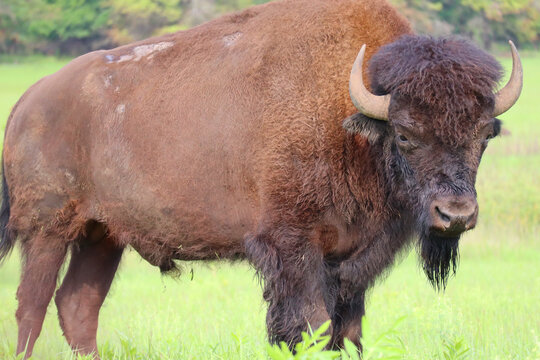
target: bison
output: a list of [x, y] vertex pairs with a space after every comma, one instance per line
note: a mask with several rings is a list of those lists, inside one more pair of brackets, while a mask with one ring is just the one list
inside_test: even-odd
[[[495, 93], [502, 69], [493, 57], [460, 38], [437, 39], [413, 34], [409, 25], [388, 3], [378, 0], [286, 0], [273, 2], [223, 17], [196, 28], [82, 56], [31, 86], [16, 104], [7, 123], [3, 153], [3, 199], [0, 221], [2, 231], [1, 256], [5, 256], [18, 240], [22, 249], [23, 263], [16, 316], [18, 324], [17, 353], [31, 354], [68, 250], [71, 254], [70, 266], [55, 296], [61, 328], [72, 349], [97, 356], [96, 334], [99, 310], [108, 292], [124, 249], [130, 245], [145, 259], [165, 272], [175, 270], [177, 260], [248, 259], [263, 279], [269, 340], [293, 343], [300, 339], [301, 331], [331, 319], [331, 346], [338, 348], [346, 337], [359, 345], [365, 293], [384, 270], [390, 267], [399, 252], [417, 242], [424, 270], [435, 287], [444, 287], [450, 273], [455, 270], [460, 234], [474, 227], [478, 216], [475, 179], [480, 159], [490, 139], [500, 134], [501, 122], [495, 117], [512, 107], [522, 88], [522, 67], [512, 43], [513, 69], [509, 83]], [[369, 58], [369, 69], [362, 65]]]

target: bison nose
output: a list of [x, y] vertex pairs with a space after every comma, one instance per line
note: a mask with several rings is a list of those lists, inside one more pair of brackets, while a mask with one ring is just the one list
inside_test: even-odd
[[452, 236], [458, 235], [467, 230], [475, 228], [478, 212], [478, 206], [474, 196], [445, 196], [433, 200], [430, 207], [431, 228], [443, 235]]

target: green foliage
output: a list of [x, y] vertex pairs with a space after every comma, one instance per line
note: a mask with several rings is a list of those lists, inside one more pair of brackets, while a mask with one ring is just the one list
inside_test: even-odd
[[40, 48], [46, 52], [48, 44], [56, 44], [72, 40], [81, 40], [89, 42], [98, 38], [103, 35], [103, 29], [107, 24], [109, 13], [102, 0], [5, 0], [0, 11], [0, 47], [6, 52], [23, 48], [32, 50]]
[[468, 358], [468, 354], [470, 350], [465, 344], [463, 339], [456, 339], [449, 342], [444, 343], [445, 352], [444, 350], [443, 355], [444, 360], [464, 360]]
[[215, 2], [218, 12], [223, 12], [234, 11], [246, 8], [251, 6], [256, 5], [262, 4], [271, 1], [269, 0], [215, 0]]
[[477, 38], [479, 37], [485, 47], [490, 47], [492, 41], [505, 41], [511, 38], [519, 44], [530, 44], [538, 42], [538, 33], [540, 29], [540, 2], [537, 0], [464, 0], [456, 1], [446, 0], [446, 9], [447, 13], [455, 13], [452, 19], [456, 19], [460, 16], [461, 21], [456, 23], [462, 25], [457, 27], [457, 30]]
[[439, 35], [452, 33], [469, 37], [485, 47], [490, 48], [493, 42], [505, 42], [509, 39], [513, 39], [519, 45], [534, 45], [538, 43], [538, 35], [540, 31], [540, 0], [391, 0], [413, 24], [418, 32]]
[[310, 333], [302, 332], [302, 341], [298, 343], [294, 346], [294, 352], [290, 350], [286, 343], [282, 341], [279, 345], [275, 344], [273, 345], [267, 344], [267, 355], [273, 360], [306, 360], [310, 359], [319, 360], [326, 360], [337, 359], [341, 353], [337, 351], [324, 350], [330, 341], [331, 339], [329, 335], [325, 335], [330, 327], [330, 321], [327, 321], [314, 332], [310, 331]]
[[451, 30], [447, 25], [443, 24], [439, 21], [438, 14], [442, 7], [440, 2], [429, 0], [389, 0], [398, 10], [402, 15], [412, 23], [413, 27], [417, 32], [435, 35], [439, 35], [447, 33]]
[[28, 32], [29, 36], [39, 39], [60, 40], [88, 38], [95, 35], [107, 23], [108, 17], [108, 10], [104, 8], [101, 0], [63, 0], [47, 1], [27, 0], [23, 2], [19, 2], [18, 10], [23, 10], [20, 14], [24, 22], [28, 23]]
[[[51, 52], [76, 54], [103, 47], [123, 44], [151, 36], [181, 30], [196, 25], [225, 13], [264, 3], [270, 0], [47, 0], [3, 0], [0, 4], [0, 52], [7, 53]], [[502, 42], [512, 38], [520, 46], [538, 44], [540, 29], [540, 0], [390, 0], [411, 23], [418, 32], [438, 36], [451, 33], [467, 36], [489, 49], [494, 42]]]
[[[310, 331], [310, 333], [302, 332], [302, 341], [294, 345], [294, 351], [290, 350], [286, 343], [282, 342], [278, 345], [267, 345], [267, 353], [271, 360], [306, 360], [310, 359], [323, 360], [330, 360], [334, 359], [347, 360], [397, 360], [404, 359], [409, 352], [397, 330], [398, 325], [404, 321], [404, 316], [395, 321], [391, 327], [377, 336], [373, 337], [373, 331], [370, 327], [367, 318], [362, 318], [362, 333], [367, 335], [362, 340], [364, 350], [361, 356], [357, 345], [348, 339], [344, 339], [344, 347], [339, 351], [324, 350], [330, 341], [330, 335], [323, 335], [328, 331], [330, 324], [329, 320], [314, 332]], [[468, 358], [468, 354], [470, 350], [465, 344], [464, 339], [456, 339], [449, 341], [444, 341], [440, 348], [442, 353], [432, 357], [446, 360], [464, 360]]]
[[[358, 347], [353, 342], [348, 339], [344, 339], [344, 348], [339, 351], [325, 350], [330, 340], [330, 336], [326, 334], [330, 326], [330, 321], [326, 322], [318, 329], [314, 332], [310, 331], [310, 333], [302, 332], [302, 341], [294, 345], [294, 351], [290, 350], [286, 343], [282, 342], [278, 345], [267, 345], [267, 352], [269, 357], [273, 360], [303, 360], [312, 359], [329, 360], [333, 359], [350, 360], [395, 360], [402, 359], [406, 353], [406, 348], [403, 342], [399, 337], [396, 328], [405, 318], [401, 317], [390, 328], [373, 339], [368, 335], [363, 341], [364, 352], [361, 357]], [[368, 325], [367, 318], [362, 318], [362, 333], [371, 335], [371, 330]], [[460, 360], [463, 358], [454, 358]]]
[[[3, 0], [0, 4], [0, 53], [51, 52], [76, 54], [103, 47], [123, 44], [148, 37], [181, 30], [196, 25], [225, 13], [264, 3], [270, 0]], [[538, 45], [540, 29], [540, 0], [390, 0], [411, 23], [418, 32], [437, 36], [452, 33], [468, 36], [488, 48], [495, 42], [502, 42], [511, 38], [519, 45]]]
[[111, 11], [108, 34], [111, 40], [116, 43], [125, 43], [145, 38], [163, 32], [162, 29], [177, 26], [180, 22], [183, 12], [181, 4], [181, 0], [105, 0]]
[[[364, 317], [362, 320], [362, 333], [366, 335], [362, 340], [364, 351], [362, 360], [398, 360], [403, 358], [407, 353], [407, 349], [396, 328], [404, 321], [406, 317], [402, 316], [395, 321], [392, 326], [377, 336], [373, 338], [374, 330], [370, 327], [368, 318]], [[342, 356], [343, 360], [348, 360], [348, 358]], [[345, 342], [345, 347], [347, 350], [347, 342]], [[351, 358], [351, 360], [361, 360], [359, 359]]]

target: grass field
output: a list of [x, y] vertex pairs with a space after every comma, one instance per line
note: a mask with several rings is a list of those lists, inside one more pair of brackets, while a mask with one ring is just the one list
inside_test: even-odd
[[[525, 75], [524, 93], [516, 106], [501, 118], [511, 135], [493, 140], [480, 167], [477, 187], [481, 212], [478, 228], [462, 239], [460, 268], [444, 294], [437, 293], [430, 287], [419, 269], [414, 251], [392, 270], [388, 278], [375, 287], [369, 297], [367, 308], [368, 326], [365, 333], [366, 341], [371, 342], [394, 325], [399, 318], [404, 317], [394, 336], [402, 341], [406, 359], [444, 359], [445, 344], [453, 344], [461, 339], [470, 350], [465, 357], [472, 359], [540, 359], [540, 127], [538, 95], [540, 91], [540, 57], [530, 56], [523, 60]], [[124, 259], [110, 294], [102, 308], [98, 339], [104, 359], [262, 359], [266, 358], [265, 307], [253, 272], [246, 263], [185, 263], [186, 274], [178, 279], [161, 277], [158, 270], [142, 260], [131, 250]], [[41, 77], [61, 67], [67, 61], [45, 58], [19, 64], [0, 64], [0, 119], [5, 122], [11, 107], [26, 88]], [[19, 274], [19, 255], [14, 253], [0, 269], [0, 359], [14, 358], [17, 330], [14, 314], [16, 307], [15, 295]], [[51, 304], [41, 336], [34, 350], [35, 359], [71, 359], [72, 355], [61, 333], [56, 316], [56, 308]], [[509, 59], [502, 59], [506, 67], [510, 65]]]

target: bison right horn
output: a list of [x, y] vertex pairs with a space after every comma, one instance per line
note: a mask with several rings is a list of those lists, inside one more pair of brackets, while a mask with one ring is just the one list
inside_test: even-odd
[[511, 108], [519, 98], [523, 84], [523, 71], [521, 61], [517, 49], [511, 40], [509, 43], [511, 48], [513, 64], [512, 72], [509, 80], [507, 84], [495, 94], [495, 102], [493, 116], [495, 117], [505, 112]]
[[353, 65], [350, 76], [349, 87], [349, 91], [351, 99], [356, 108], [363, 114], [369, 117], [380, 120], [388, 120], [388, 110], [390, 102], [390, 95], [377, 96], [371, 93], [365, 86], [363, 81], [362, 68], [366, 46], [364, 43]]

